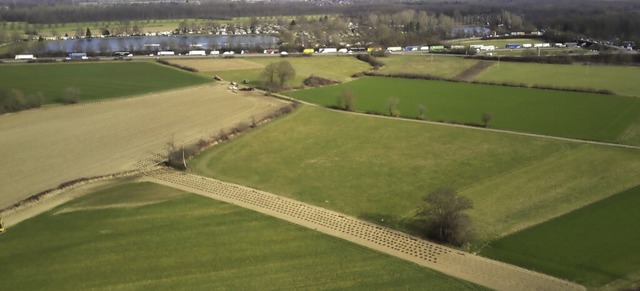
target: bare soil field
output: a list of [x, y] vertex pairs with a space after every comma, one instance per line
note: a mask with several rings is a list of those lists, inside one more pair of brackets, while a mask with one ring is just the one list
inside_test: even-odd
[[223, 59], [218, 58], [214, 59], [201, 59], [203, 58], [195, 59], [184, 59], [180, 59], [170, 60], [170, 62], [183, 66], [194, 68], [201, 72], [221, 71], [232, 70], [258, 69], [262, 69], [264, 66], [262, 64], [239, 58]]
[[136, 169], [140, 162], [165, 151], [167, 143], [173, 139], [177, 145], [215, 134], [222, 128], [229, 128], [240, 122], [249, 123], [252, 117], [260, 118], [284, 104], [281, 100], [268, 98], [257, 92], [245, 92], [233, 93], [224, 85], [207, 84], [195, 87], [139, 96], [132, 98], [76, 105], [44, 108], [0, 116], [0, 154], [3, 162], [0, 170], [0, 210], [37, 193], [55, 187], [62, 183], [79, 178], [96, 176]]

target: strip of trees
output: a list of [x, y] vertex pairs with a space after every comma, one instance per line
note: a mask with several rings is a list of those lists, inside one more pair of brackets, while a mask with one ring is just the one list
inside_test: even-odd
[[[356, 2], [350, 5], [319, 6], [309, 2], [281, 3], [247, 3], [241, 2], [225, 3], [201, 1], [201, 5], [169, 3], [138, 5], [81, 6], [65, 4], [51, 5], [35, 5], [25, 1], [9, 1], [7, 9], [0, 9], [0, 22], [26, 22], [31, 25], [29, 31], [35, 31], [35, 24], [53, 24], [77, 22], [114, 21], [142, 21], [160, 19], [196, 19], [229, 20], [235, 17], [250, 17], [252, 28], [266, 21], [273, 21], [271, 17], [280, 19], [278, 25], [288, 29], [289, 34], [283, 32], [282, 39], [294, 38], [296, 45], [304, 45], [315, 38], [298, 37], [297, 32], [302, 31], [312, 32], [318, 42], [328, 45], [338, 43], [344, 38], [346, 32], [358, 32], [363, 41], [375, 42], [386, 46], [435, 42], [441, 39], [464, 36], [470, 32], [458, 28], [465, 26], [483, 27], [500, 34], [516, 31], [528, 32], [543, 29], [558, 42], [566, 42], [580, 36], [603, 40], [640, 42], [640, 7], [640, 2], [631, 0], [606, 1], [588, 0], [555, 1], [551, 0], [521, 0], [512, 2], [496, 1], [459, 1], [443, 2], [439, 1], [407, 2], [394, 1]], [[307, 15], [334, 15], [328, 18]], [[286, 15], [289, 20], [285, 22], [282, 15]]]

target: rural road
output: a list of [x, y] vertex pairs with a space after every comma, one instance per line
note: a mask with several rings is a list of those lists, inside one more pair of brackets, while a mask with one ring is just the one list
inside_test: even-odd
[[74, 105], [49, 107], [8, 114], [0, 115], [0, 154], [2, 161], [0, 168], [0, 209], [4, 209], [15, 203], [38, 193], [75, 179], [117, 173], [137, 169], [137, 164], [165, 152], [167, 143], [173, 139], [177, 145], [213, 135], [223, 128], [227, 129], [241, 122], [249, 123], [254, 116], [258, 119], [284, 105], [285, 101], [264, 97], [260, 92], [243, 92], [233, 93], [224, 85], [212, 83], [198, 86], [142, 95], [124, 99], [117, 99]]
[[243, 207], [361, 245], [435, 270], [446, 274], [497, 290], [586, 290], [583, 286], [507, 264], [436, 244], [390, 229], [333, 211], [261, 191], [200, 176], [163, 169], [147, 173], [145, 180], [197, 194]]

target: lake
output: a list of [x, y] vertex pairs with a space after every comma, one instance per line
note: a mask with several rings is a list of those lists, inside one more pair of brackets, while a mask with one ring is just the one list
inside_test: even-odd
[[150, 36], [128, 37], [115, 37], [50, 41], [46, 46], [46, 50], [50, 52], [94, 52], [101, 53], [117, 51], [146, 51], [153, 52], [161, 50], [175, 50], [182, 51], [202, 49], [251, 49], [260, 50], [277, 48], [280, 40], [276, 37], [271, 36], [253, 35], [247, 36], [241, 35], [239, 36], [205, 35], [203, 36]]

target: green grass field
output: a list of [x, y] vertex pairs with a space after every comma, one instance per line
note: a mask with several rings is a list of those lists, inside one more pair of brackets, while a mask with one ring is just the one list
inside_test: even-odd
[[468, 59], [452, 56], [445, 56], [430, 54], [432, 55], [392, 55], [387, 57], [379, 58], [377, 59], [386, 64], [377, 72], [384, 74], [396, 74], [407, 73], [429, 75], [438, 76], [446, 78], [453, 78], [470, 67], [476, 64], [479, 60]]
[[514, 234], [494, 242], [481, 253], [489, 257], [575, 281], [588, 286], [599, 287], [614, 282], [614, 286], [619, 285], [640, 284], [640, 279], [630, 280], [626, 277], [639, 271], [640, 259], [640, 213], [637, 208], [640, 203], [640, 185], [621, 193], [547, 222]]
[[[370, 65], [355, 58], [350, 56], [314, 56], [310, 57], [292, 57], [286, 58], [262, 57], [248, 58], [245, 60], [266, 66], [272, 62], [289, 61], [296, 71], [296, 75], [294, 79], [287, 84], [291, 87], [298, 87], [303, 86], [303, 80], [313, 75], [341, 82], [347, 82], [353, 80], [352, 75], [359, 72], [365, 71], [371, 68]], [[227, 70], [203, 72], [208, 75], [214, 74], [220, 76], [227, 80], [242, 80], [247, 79], [253, 83], [260, 82], [261, 78], [260, 75], [263, 69], [250, 69], [246, 70]]]
[[210, 80], [196, 74], [186, 72], [173, 68], [149, 62], [111, 62], [107, 63], [22, 64], [16, 65], [0, 65], [0, 90], [18, 89], [27, 94], [42, 92], [45, 97], [45, 104], [58, 103], [62, 101], [64, 89], [71, 87], [81, 90], [80, 101], [88, 101], [119, 97], [159, 91], [206, 83]]
[[640, 86], [637, 86], [637, 82], [640, 78], [640, 68], [632, 66], [623, 66], [587, 65], [580, 64], [574, 65], [538, 64], [528, 63], [520, 63], [500, 62], [499, 66], [495, 65], [490, 67], [486, 70], [475, 77], [474, 80], [490, 82], [503, 82], [522, 83], [530, 85], [548, 85], [560, 87], [600, 89], [608, 89], [620, 95], [631, 96], [640, 96]]
[[404, 289], [461, 290], [483, 288], [383, 254], [304, 228], [228, 204], [149, 183], [123, 184], [90, 194], [12, 227], [0, 237], [0, 286], [5, 290], [59, 289], [63, 290], [114, 289], [249, 290], [347, 289], [351, 290]]
[[344, 88], [349, 88], [356, 94], [355, 109], [362, 111], [372, 111], [387, 114], [389, 98], [396, 97], [400, 100], [397, 107], [402, 117], [415, 118], [418, 114], [418, 105], [424, 105], [427, 111], [426, 119], [433, 120], [480, 123], [482, 114], [486, 112], [493, 116], [488, 126], [494, 128], [566, 137], [606, 141], [621, 141], [620, 136], [640, 118], [640, 99], [628, 97], [498, 86], [423, 80], [413, 80], [393, 78], [367, 77], [339, 86], [333, 86], [314, 89], [288, 92], [285, 94], [302, 100], [323, 105], [334, 105]]
[[457, 128], [334, 112], [318, 108], [304, 107], [290, 115], [240, 137], [233, 141], [206, 151], [190, 161], [189, 166], [194, 172], [268, 191], [377, 222], [384, 218], [384, 224], [397, 229], [414, 232], [414, 218], [420, 199], [429, 192], [442, 187], [449, 187], [472, 199], [476, 208], [469, 212], [477, 226], [480, 244], [560, 215], [615, 194], [637, 184], [640, 165], [640, 151], [599, 146], [586, 145], [464, 128]]

